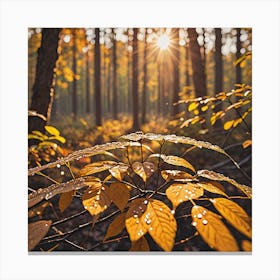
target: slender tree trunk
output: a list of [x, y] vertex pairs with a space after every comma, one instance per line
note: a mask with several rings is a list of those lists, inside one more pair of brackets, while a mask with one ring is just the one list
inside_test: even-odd
[[161, 112], [161, 101], [162, 91], [161, 74], [161, 63], [159, 60], [157, 64], [158, 74], [158, 78], [157, 76], [158, 84], [158, 90], [157, 107], [157, 113], [158, 117], [160, 116]]
[[145, 29], [144, 54], [144, 61], [143, 78], [143, 84], [142, 101], [142, 121], [141, 119], [142, 124], [145, 124], [146, 122], [146, 104], [147, 86], [147, 49], [148, 51], [147, 45], [147, 41], [148, 31], [147, 33], [148, 28]]
[[196, 31], [195, 28], [188, 28], [188, 34], [190, 42], [189, 41], [191, 57], [193, 73], [193, 79], [195, 91], [196, 96], [198, 97], [206, 95], [207, 90], [206, 87], [206, 82], [204, 72], [203, 63], [202, 59], [199, 45], [197, 39], [198, 36]]
[[222, 37], [221, 28], [215, 28], [215, 38], [216, 36], [215, 43], [215, 92], [216, 94], [222, 92], [223, 90], [223, 64], [221, 48], [222, 48]]
[[133, 62], [132, 60], [133, 76], [132, 80], [133, 86], [133, 111], [133, 129], [134, 131], [139, 130], [139, 125], [138, 114], [139, 110], [138, 97], [138, 41], [137, 37], [138, 33], [138, 28], [133, 28]]
[[86, 113], [89, 114], [90, 112], [90, 80], [89, 63], [89, 48], [86, 53]]
[[36, 70], [35, 82], [34, 82], [32, 99], [30, 109], [35, 111], [40, 114], [46, 117], [46, 121], [38, 117], [29, 117], [29, 122], [28, 131], [31, 132], [37, 130], [44, 132], [44, 127], [51, 116], [51, 112], [54, 95], [54, 86], [55, 82], [54, 80], [55, 68], [56, 62], [59, 56], [58, 51], [59, 34], [62, 29], [56, 28], [44, 28], [42, 31], [41, 45], [38, 51]]
[[[207, 81], [206, 68], [207, 59], [206, 52], [206, 44], [205, 44], [206, 42], [205, 37], [206, 39], [205, 32], [205, 28], [203, 28], [203, 39], [202, 54], [203, 60], [202, 58], [203, 64], [203, 70], [205, 82], [207, 86]], [[207, 95], [207, 87], [206, 85], [206, 89], [205, 95]]]
[[100, 63], [101, 59], [100, 52], [100, 41], [99, 43], [100, 36], [100, 32], [99, 28], [95, 28], [95, 46], [94, 51], [95, 49], [94, 56], [94, 67], [95, 73], [94, 71], [95, 89], [95, 105], [96, 113], [95, 111], [96, 121], [96, 125], [101, 127], [102, 123], [102, 118], [101, 89], [101, 74]]
[[[241, 54], [241, 47], [242, 47], [240, 38], [241, 34], [241, 28], [236, 28], [237, 33], [236, 36], [237, 41], [236, 42], [236, 60], [240, 58]], [[236, 84], [241, 84], [242, 82], [242, 70], [239, 63], [238, 65], [237, 63], [236, 68]]]
[[180, 58], [179, 43], [179, 28], [175, 28], [171, 31], [173, 31], [173, 42], [174, 46], [172, 52], [173, 50], [173, 88], [172, 103], [173, 107], [172, 114], [173, 118], [179, 111], [179, 105], [173, 105], [179, 101], [180, 82], [179, 79], [179, 62]]
[[[189, 45], [188, 43], [186, 44], [185, 53], [186, 68], [186, 72], [185, 77], [186, 78], [185, 82], [186, 86], [188, 86], [189, 88], [190, 84], [190, 78], [189, 67], [190, 63], [189, 52]], [[189, 91], [190, 90], [186, 91], [189, 92]]]
[[118, 108], [117, 91], [117, 48], [116, 43], [117, 45], [116, 39], [116, 37], [113, 30], [113, 118], [116, 119], [117, 119], [118, 112]]
[[72, 59], [72, 66], [74, 75], [72, 93], [72, 113], [73, 121], [76, 121], [77, 117], [77, 79], [76, 81], [77, 70], [76, 51], [76, 31], [75, 27], [72, 31], [73, 44]]

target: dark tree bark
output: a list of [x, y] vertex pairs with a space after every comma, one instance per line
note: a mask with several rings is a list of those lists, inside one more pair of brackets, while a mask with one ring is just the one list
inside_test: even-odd
[[41, 45], [38, 51], [36, 70], [35, 82], [34, 82], [32, 99], [30, 109], [35, 111], [40, 114], [46, 117], [46, 121], [38, 117], [29, 117], [29, 123], [28, 130], [30, 134], [33, 130], [38, 130], [44, 133], [44, 127], [49, 119], [50, 119], [53, 99], [54, 97], [54, 82], [55, 66], [59, 55], [58, 50], [59, 34], [61, 30], [60, 28], [44, 28], [42, 31], [42, 36]]
[[138, 33], [138, 28], [133, 28], [133, 55], [132, 64], [133, 72], [132, 83], [133, 93], [132, 91], [133, 97], [133, 129], [134, 131], [139, 130], [139, 124], [138, 115], [139, 111], [138, 98], [138, 41], [137, 37]]
[[113, 118], [116, 119], [117, 119], [118, 112], [118, 108], [117, 91], [117, 48], [116, 43], [117, 45], [116, 39], [116, 37], [113, 30]]
[[215, 38], [216, 36], [215, 43], [215, 92], [216, 94], [222, 92], [223, 90], [223, 64], [221, 48], [222, 48], [222, 37], [221, 28], [215, 28]]
[[185, 52], [186, 69], [185, 78], [186, 78], [185, 82], [186, 86], [188, 86], [189, 88], [190, 84], [190, 79], [189, 66], [190, 64], [189, 51], [190, 53], [189, 49], [189, 45], [187, 42]]
[[179, 101], [180, 82], [179, 79], [179, 62], [180, 58], [179, 45], [179, 28], [175, 28], [172, 30], [173, 36], [173, 45], [172, 50], [173, 56], [173, 85], [172, 104], [173, 104], [172, 109], [172, 116], [174, 116], [179, 113], [179, 105], [173, 105]]
[[202, 58], [201, 56], [200, 47], [198, 43], [197, 38], [198, 36], [196, 31], [195, 28], [188, 28], [188, 31], [190, 51], [192, 64], [193, 74], [193, 79], [195, 91], [196, 96], [198, 97], [206, 95], [207, 90], [206, 87], [206, 83], [204, 71]]
[[147, 87], [147, 49], [148, 51], [147, 45], [147, 41], [148, 31], [147, 33], [148, 28], [146, 28], [145, 31], [144, 51], [144, 55], [143, 76], [143, 84], [142, 101], [142, 117], [141, 121], [143, 125], [144, 124], [146, 123], [146, 105]]
[[[242, 47], [240, 38], [241, 34], [241, 28], [236, 28], [236, 33], [237, 31], [236, 37], [237, 41], [236, 42], [236, 60], [238, 60], [240, 58], [241, 54], [241, 47]], [[236, 68], [236, 84], [241, 84], [242, 82], [242, 70], [239, 63], [238, 65], [237, 63]]]
[[161, 113], [161, 107], [162, 91], [162, 84], [161, 80], [162, 82], [161, 64], [159, 60], [157, 64], [158, 73], [157, 77], [158, 83], [158, 90], [157, 107], [157, 113], [159, 117]]
[[102, 125], [102, 121], [101, 94], [101, 74], [100, 59], [101, 61], [100, 52], [100, 41], [99, 43], [100, 36], [100, 32], [99, 28], [95, 28], [95, 38], [94, 57], [94, 71], [95, 91], [95, 108], [96, 112], [95, 113], [96, 119], [96, 123], [97, 127]]
[[73, 44], [72, 49], [72, 66], [74, 75], [72, 93], [72, 113], [73, 121], [76, 121], [77, 117], [77, 82], [76, 77], [77, 73], [77, 69], [76, 50], [76, 30], [77, 29], [73, 28], [72, 33]]
[[89, 49], [87, 49], [86, 56], [86, 113], [89, 114], [90, 112], [90, 78], [89, 61]]

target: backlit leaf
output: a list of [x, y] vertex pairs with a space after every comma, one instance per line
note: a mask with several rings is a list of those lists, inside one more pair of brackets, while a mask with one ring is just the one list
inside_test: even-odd
[[190, 174], [186, 172], [178, 170], [162, 170], [161, 172], [161, 176], [167, 181], [173, 180], [180, 181], [188, 181], [193, 180], [193, 175]]
[[228, 199], [222, 198], [216, 198], [210, 200], [216, 208], [229, 223], [239, 231], [245, 235], [250, 238], [252, 237], [252, 232], [250, 218], [244, 210], [239, 205], [232, 201]]
[[208, 106], [206, 105], [201, 107], [201, 111], [206, 112], [204, 111], [208, 110]]
[[47, 201], [38, 206], [28, 211], [28, 217], [31, 218], [37, 215], [40, 217], [42, 217], [44, 211], [49, 205], [50, 207], [50, 203], [51, 202]]
[[219, 251], [239, 251], [239, 249], [236, 241], [230, 232], [221, 220], [220, 216], [209, 210], [201, 206], [197, 206], [192, 207], [191, 213], [193, 222], [192, 221], [192, 225], [196, 227], [196, 229], [200, 235], [203, 239], [210, 247]]
[[197, 102], [193, 102], [189, 104], [188, 109], [189, 112], [194, 110], [198, 107], [199, 103]]
[[228, 130], [233, 126], [234, 120], [229, 120], [231, 121], [227, 121], [224, 125], [224, 130]]
[[189, 183], [185, 184], [179, 183], [174, 183], [176, 184], [173, 184], [166, 190], [166, 194], [168, 198], [172, 203], [174, 209], [176, 209], [179, 204], [183, 202], [187, 201], [191, 199], [196, 199], [202, 196], [204, 192], [203, 188], [201, 188], [199, 184]]
[[65, 209], [68, 208], [68, 207], [71, 203], [73, 199], [74, 193], [75, 195], [75, 190], [72, 190], [72, 191], [61, 194], [60, 198], [59, 199], [59, 208], [62, 214], [62, 211], [63, 213]]
[[97, 183], [90, 186], [85, 192], [82, 198], [82, 202], [85, 209], [89, 211], [89, 213], [93, 216], [103, 212], [104, 211], [108, 208], [111, 202], [111, 201], [108, 195], [108, 188], [100, 183], [97, 182]]
[[202, 183], [198, 183], [198, 185], [207, 191], [213, 193], [220, 194], [227, 197], [227, 194], [225, 193], [219, 188], [212, 183], [210, 182], [206, 182]]
[[122, 181], [123, 177], [128, 173], [128, 168], [130, 168], [126, 165], [123, 165], [119, 164], [115, 166], [114, 166], [109, 169], [109, 171], [113, 177], [120, 181]]
[[59, 136], [60, 134], [60, 133], [55, 127], [51, 126], [45, 126], [45, 130], [50, 134], [55, 136]]
[[50, 220], [39, 220], [39, 221], [32, 223], [28, 224], [28, 251], [30, 251], [40, 242], [42, 238], [46, 237], [45, 236], [48, 232], [52, 223], [52, 221]]
[[133, 171], [142, 178], [144, 182], [155, 172], [155, 165], [151, 162], [144, 162], [143, 164], [140, 162], [134, 162], [132, 165]]
[[99, 161], [101, 162], [96, 162], [89, 164], [85, 166], [81, 169], [80, 174], [82, 176], [86, 176], [92, 174], [98, 173], [109, 169], [116, 165], [117, 163], [113, 161]]
[[117, 235], [120, 234], [125, 227], [125, 219], [126, 213], [122, 213], [115, 217], [115, 218], [111, 223], [108, 228], [106, 234], [104, 238], [104, 240], [108, 239]]
[[243, 240], [241, 244], [241, 246], [243, 250], [244, 251], [251, 252], [252, 250], [252, 244], [251, 242], [247, 240]]
[[129, 250], [130, 251], [148, 251], [150, 250], [149, 247], [148, 243], [145, 237], [144, 236], [139, 239], [139, 240], [132, 242], [131, 247]]
[[130, 192], [126, 184], [118, 182], [116, 183], [112, 183], [109, 188], [108, 191], [108, 195], [113, 202], [121, 211], [126, 207], [128, 200], [130, 196]]

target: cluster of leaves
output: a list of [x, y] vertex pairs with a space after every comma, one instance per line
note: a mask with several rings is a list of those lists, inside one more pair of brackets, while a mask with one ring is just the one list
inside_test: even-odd
[[[105, 242], [117, 236], [129, 238], [131, 244], [130, 251], [150, 251], [150, 237], [163, 251], [172, 251], [175, 245], [183, 243], [199, 235], [212, 250], [227, 251], [251, 250], [251, 241], [252, 236], [251, 219], [244, 209], [234, 201], [235, 197], [242, 200], [251, 200], [252, 196], [251, 188], [241, 184], [226, 176], [209, 170], [198, 170], [185, 158], [175, 155], [166, 154], [163, 149], [168, 143], [174, 145], [182, 144], [200, 148], [205, 148], [222, 154], [232, 159], [224, 150], [213, 144], [182, 136], [154, 134], [149, 133], [145, 134], [140, 132], [122, 136], [119, 141], [95, 146], [80, 150], [56, 161], [29, 169], [28, 175], [41, 174], [45, 170], [65, 164], [70, 168], [70, 161], [78, 160], [82, 157], [94, 158], [94, 161], [82, 167], [79, 173], [79, 177], [63, 183], [56, 182], [48, 187], [39, 189], [29, 194], [28, 199], [29, 213], [39, 206], [37, 205], [60, 194], [59, 207], [61, 212], [71, 205], [73, 198], [77, 193], [84, 208], [92, 217], [90, 224], [93, 228], [95, 224], [110, 217], [114, 216], [113, 220], [109, 225], [103, 240]], [[41, 219], [29, 224], [29, 250], [34, 249], [47, 234], [52, 226], [52, 220]], [[189, 205], [184, 214], [193, 229], [187, 239], [176, 241], [176, 235], [179, 227], [177, 211], [183, 203]], [[226, 189], [226, 184], [230, 184], [239, 196], [231, 196]], [[156, 152], [149, 146], [154, 141], [158, 143], [159, 150]], [[59, 232], [53, 236], [63, 238], [71, 233]], [[241, 241], [235, 239], [235, 230], [242, 236]], [[109, 157], [105, 160], [95, 160], [100, 155]], [[83, 227], [79, 224], [78, 229]], [[53, 238], [49, 235], [48, 240]]]

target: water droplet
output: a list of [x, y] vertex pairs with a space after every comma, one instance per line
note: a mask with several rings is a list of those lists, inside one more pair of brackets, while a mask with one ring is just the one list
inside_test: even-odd
[[63, 176], [65, 174], [64, 171], [62, 171], [59, 173]]
[[179, 202], [183, 202], [183, 199], [179, 199]]
[[97, 204], [96, 203], [93, 205], [96, 209], [97, 208]]
[[182, 186], [179, 186], [179, 189], [182, 189]]
[[162, 211], [164, 209], [161, 208], [158, 210]]
[[136, 223], [137, 224], [139, 224], [139, 220], [137, 218]]
[[48, 224], [48, 223], [46, 223], [45, 225], [47, 228]]
[[175, 210], [171, 210], [171, 214], [174, 215], [175, 214]]
[[153, 227], [150, 227], [149, 230], [152, 231], [153, 229]]
[[194, 228], [197, 224], [197, 222], [192, 222], [192, 226], [194, 226]]
[[148, 204], [148, 200], [144, 200], [146, 201], [142, 202], [146, 205]]
[[59, 164], [57, 164], [57, 168], [60, 168], [62, 166]]
[[146, 221], [147, 226], [148, 225], [151, 224], [151, 220], [149, 219], [147, 220]]
[[105, 189], [105, 187], [102, 186], [101, 189], [103, 192]]
[[205, 226], [206, 225], [208, 224], [208, 221], [204, 219], [202, 222]]
[[206, 210], [203, 210], [203, 215], [204, 215], [208, 212]]
[[85, 206], [83, 207], [86, 209], [89, 207]]
[[98, 195], [96, 198], [96, 201], [99, 201], [100, 199], [100, 197]]
[[133, 216], [135, 219], [139, 217], [137, 216], [139, 215], [135, 214]]
[[201, 219], [203, 215], [200, 213], [196, 216], [200, 219]]

